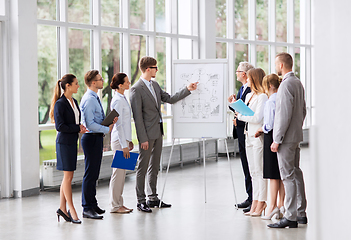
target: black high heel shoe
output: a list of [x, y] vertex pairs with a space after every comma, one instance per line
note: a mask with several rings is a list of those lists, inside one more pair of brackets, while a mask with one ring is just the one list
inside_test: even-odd
[[68, 214], [72, 223], [77, 224], [81, 224], [82, 223], [80, 219], [76, 220], [73, 219], [70, 213], [70, 210], [68, 210]]
[[66, 220], [64, 221], [71, 222], [71, 218], [68, 216], [59, 208], [56, 212], [57, 213], [58, 221], [59, 223], [60, 219], [59, 220], [60, 216], [64, 218]]

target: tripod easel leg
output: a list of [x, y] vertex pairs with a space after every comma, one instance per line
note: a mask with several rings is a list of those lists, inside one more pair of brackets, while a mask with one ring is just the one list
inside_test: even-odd
[[174, 144], [175, 139], [173, 137], [172, 144], [172, 145], [169, 159], [167, 167], [166, 174], [163, 187], [161, 195], [159, 209], [161, 206], [164, 193], [167, 180], [167, 178], [169, 170], [171, 160], [173, 152]]
[[203, 155], [204, 171], [204, 190], [205, 204], [207, 201], [206, 186], [206, 157], [205, 144], [205, 140], [203, 137], [202, 141], [203, 139]]
[[234, 180], [232, 170], [230, 158], [228, 149], [227, 140], [228, 139], [225, 139], [225, 143], [227, 156], [229, 164], [229, 165], [231, 176], [232, 183], [234, 195], [235, 204], [235, 208], [238, 209], [237, 204], [237, 200], [235, 188], [234, 184]]

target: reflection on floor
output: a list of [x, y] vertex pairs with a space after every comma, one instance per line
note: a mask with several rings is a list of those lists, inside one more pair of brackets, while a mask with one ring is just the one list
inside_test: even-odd
[[[170, 240], [175, 239], [189, 239], [193, 240], [214, 239], [236, 239], [240, 240], [279, 239], [311, 239], [311, 232], [308, 225], [301, 225], [296, 229], [268, 229], [266, 225], [273, 222], [243, 215], [242, 211], [234, 208], [235, 200], [231, 180], [229, 165], [226, 157], [220, 157], [218, 163], [211, 159], [206, 160], [206, 195], [207, 203], [205, 203], [204, 168], [202, 164], [196, 163], [186, 165], [182, 168], [172, 168], [168, 176], [164, 199], [168, 203], [174, 205], [169, 209], [154, 209], [152, 214], [139, 212], [136, 209], [135, 184], [135, 174], [129, 175], [126, 180], [124, 195], [125, 206], [135, 209], [133, 213], [124, 215], [112, 214], [108, 212], [108, 182], [100, 182], [97, 191], [99, 206], [107, 210], [103, 220], [82, 219], [81, 197], [80, 186], [74, 186], [74, 202], [83, 223], [79, 225], [64, 222], [63, 218], [58, 224], [55, 212], [59, 205], [59, 190], [42, 191], [40, 196], [18, 199], [6, 199], [0, 200], [0, 239], [10, 240], [15, 239], [75, 239], [79, 240], [100, 239], [151, 239], [155, 240], [160, 239]], [[246, 198], [245, 193], [243, 176], [240, 160], [237, 156], [231, 160], [237, 198], [241, 202]], [[305, 178], [307, 199], [309, 195], [309, 151], [308, 147], [303, 147], [301, 153], [302, 158], [301, 167], [304, 172]], [[159, 193], [162, 189], [165, 174], [161, 172], [159, 180]]]

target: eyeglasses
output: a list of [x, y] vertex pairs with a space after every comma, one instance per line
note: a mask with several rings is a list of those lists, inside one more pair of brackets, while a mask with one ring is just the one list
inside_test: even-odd
[[236, 73], [242, 72], [247, 73], [244, 71], [236, 71]]
[[150, 68], [158, 70], [158, 69], [157, 65], [156, 67], [148, 67]]
[[93, 80], [96, 81], [104, 81], [104, 79], [102, 77], [101, 79]]

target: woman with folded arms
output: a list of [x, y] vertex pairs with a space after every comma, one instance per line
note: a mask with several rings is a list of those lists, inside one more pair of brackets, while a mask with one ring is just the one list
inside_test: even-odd
[[[115, 109], [119, 114], [118, 120], [115, 124], [111, 133], [111, 147], [115, 154], [117, 150], [123, 151], [124, 158], [130, 158], [130, 152], [134, 147], [132, 142], [131, 119], [131, 109], [129, 104], [124, 94], [125, 90], [128, 90], [131, 84], [126, 74], [122, 73], [118, 73], [113, 76], [110, 86], [115, 92], [115, 93], [111, 102], [111, 110]], [[123, 197], [122, 197], [125, 180], [126, 171], [125, 169], [113, 168], [113, 172], [110, 180], [110, 184], [109, 188], [111, 213], [129, 213], [134, 210], [128, 208], [123, 205]]]
[[[278, 164], [277, 153], [271, 151], [270, 147], [273, 141], [273, 136], [272, 138], [273, 131], [275, 112], [275, 101], [278, 88], [279, 88], [280, 82], [279, 76], [275, 74], [271, 74], [264, 77], [263, 82], [263, 86], [269, 98], [265, 105], [264, 110], [264, 123], [262, 127], [256, 133], [256, 137], [264, 133], [264, 144], [263, 173], [263, 178], [270, 179], [270, 201], [267, 212], [266, 216], [262, 217], [264, 219], [269, 220], [275, 215], [279, 217], [280, 213], [284, 213], [284, 203], [285, 193], [284, 186], [281, 179]], [[279, 198], [277, 203], [278, 192], [279, 194]]]
[[263, 179], [263, 136], [255, 137], [256, 131], [263, 125], [263, 115], [264, 105], [268, 98], [262, 86], [262, 82], [265, 72], [260, 68], [254, 68], [256, 69], [251, 69], [247, 72], [248, 78], [248, 85], [251, 89], [251, 93], [247, 94], [245, 102], [250, 108], [254, 112], [254, 116], [244, 116], [240, 114], [237, 114], [237, 119], [246, 122], [247, 128], [245, 132], [246, 142], [246, 150], [250, 174], [252, 178], [253, 188], [253, 200], [250, 212], [245, 213], [246, 215], [255, 216], [260, 216], [267, 206], [266, 202], [267, 198], [267, 183], [265, 179]]
[[[64, 174], [60, 189], [60, 207], [57, 211], [58, 221], [60, 216], [69, 222], [80, 224], [81, 222], [78, 218], [75, 208], [73, 204], [71, 183], [73, 178], [74, 171], [76, 170], [77, 158], [77, 142], [79, 133], [86, 133], [86, 128], [80, 124], [80, 111], [78, 103], [72, 96], [73, 93], [77, 93], [79, 86], [77, 78], [72, 74], [65, 74], [56, 84], [50, 110], [50, 117], [55, 123], [55, 127], [57, 131], [56, 146], [57, 166], [57, 170], [61, 170]], [[68, 204], [69, 209], [67, 212], [66, 204]], [[63, 89], [63, 93], [61, 96], [61, 87]]]

